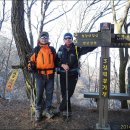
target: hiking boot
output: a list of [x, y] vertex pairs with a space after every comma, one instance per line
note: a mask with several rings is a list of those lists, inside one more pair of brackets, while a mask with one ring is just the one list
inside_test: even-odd
[[56, 107], [51, 106], [49, 110], [48, 109], [49, 113], [54, 113], [56, 108]]
[[42, 117], [39, 117], [35, 118], [36, 123], [37, 122], [40, 122], [42, 119]]
[[59, 116], [60, 115], [60, 111], [59, 106], [57, 109], [53, 110], [53, 114], [56, 116]]
[[54, 114], [49, 112], [46, 112], [46, 117], [50, 119], [51, 118], [55, 115]]
[[43, 114], [43, 116], [48, 117], [46, 118], [50, 119], [55, 115], [50, 111], [44, 111]]
[[37, 112], [36, 112], [35, 116], [35, 120], [36, 122], [40, 122], [42, 119], [42, 114], [41, 114]]

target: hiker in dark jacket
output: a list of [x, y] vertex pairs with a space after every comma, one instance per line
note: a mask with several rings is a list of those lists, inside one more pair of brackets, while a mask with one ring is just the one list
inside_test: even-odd
[[71, 104], [70, 99], [72, 96], [74, 92], [78, 78], [79, 70], [79, 58], [83, 55], [94, 50], [97, 47], [83, 47], [81, 48], [74, 45], [73, 41], [73, 37], [71, 33], [65, 33], [64, 37], [63, 39], [65, 44], [60, 47], [57, 53], [56, 57], [56, 61], [57, 71], [59, 72], [60, 76], [60, 84], [61, 88], [62, 100], [59, 107], [59, 111], [64, 113], [62, 114], [65, 115], [67, 109], [66, 94], [66, 71], [68, 71], [68, 106], [69, 116], [70, 116], [72, 111], [71, 108]]

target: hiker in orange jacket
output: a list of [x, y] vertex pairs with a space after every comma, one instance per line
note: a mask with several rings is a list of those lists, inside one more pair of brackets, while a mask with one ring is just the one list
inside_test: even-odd
[[31, 67], [29, 68], [30, 70], [35, 72], [36, 84], [36, 118], [35, 118], [37, 122], [41, 121], [42, 117], [43, 109], [42, 110], [43, 102], [43, 95], [45, 89], [45, 97], [46, 95], [45, 104], [45, 108], [44, 115], [49, 118], [53, 117], [53, 113], [50, 111], [52, 104], [53, 93], [54, 87], [54, 76], [55, 62], [56, 52], [54, 48], [55, 47], [50, 46], [49, 40], [49, 36], [48, 32], [42, 32], [40, 35], [40, 37], [37, 45], [34, 49], [32, 55], [30, 59], [30, 65]]

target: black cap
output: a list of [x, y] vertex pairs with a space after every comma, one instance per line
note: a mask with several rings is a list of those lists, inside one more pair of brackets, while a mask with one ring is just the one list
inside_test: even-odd
[[49, 38], [49, 36], [48, 32], [41, 32], [40, 37], [41, 37], [45, 36]]

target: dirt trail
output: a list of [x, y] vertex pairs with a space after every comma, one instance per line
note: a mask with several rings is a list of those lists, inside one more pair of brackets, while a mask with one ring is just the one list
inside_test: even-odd
[[[22, 129], [20, 130], [27, 129], [33, 129], [35, 128], [34, 123], [30, 121], [30, 109], [29, 102], [27, 101], [18, 101], [12, 100], [9, 102], [8, 100], [4, 100], [0, 98], [0, 129]], [[54, 117], [54, 118], [49, 120], [47, 119], [43, 119], [43, 120], [40, 124], [40, 128], [49, 130], [54, 129], [61, 129], [59, 130], [66, 129], [77, 129], [94, 130], [95, 128], [95, 126], [98, 121], [98, 110], [96, 109], [89, 109], [73, 105], [72, 109], [73, 111], [73, 115], [69, 122], [64, 121], [62, 117]], [[126, 129], [130, 129], [130, 110], [109, 110], [108, 116], [108, 121], [111, 126], [111, 127], [113, 130]]]

